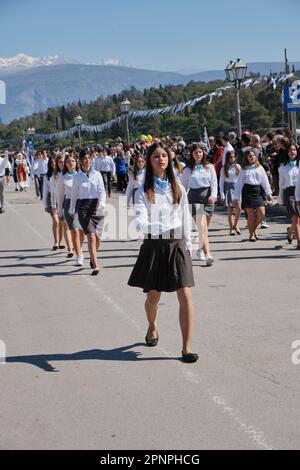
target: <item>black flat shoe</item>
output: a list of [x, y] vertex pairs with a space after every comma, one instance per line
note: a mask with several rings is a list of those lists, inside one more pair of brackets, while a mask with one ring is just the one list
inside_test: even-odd
[[58, 250], [58, 246], [56, 246], [54, 245], [52, 249], [52, 251], [54, 251]]
[[145, 339], [146, 345], [150, 347], [154, 347], [157, 346], [159, 338], [148, 338], [146, 335]]
[[250, 240], [248, 241], [252, 242], [256, 242], [257, 241], [256, 237], [252, 237], [248, 239]]
[[59, 249], [65, 249], [65, 246], [63, 245], [59, 245]]
[[91, 274], [91, 276], [97, 276], [98, 275], [100, 271], [99, 268], [97, 268], [93, 270]]
[[197, 362], [199, 358], [198, 354], [194, 353], [188, 353], [184, 354], [182, 351], [182, 361], [188, 363], [192, 363]]
[[73, 252], [69, 252], [67, 255], [67, 258], [71, 258], [75, 255], [74, 254]]

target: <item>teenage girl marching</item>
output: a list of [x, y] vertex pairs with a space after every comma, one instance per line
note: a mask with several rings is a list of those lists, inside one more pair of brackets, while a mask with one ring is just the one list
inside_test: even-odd
[[295, 197], [295, 189], [299, 173], [299, 160], [298, 149], [295, 144], [291, 144], [288, 149], [287, 157], [284, 162], [279, 168], [279, 196], [277, 201], [279, 205], [285, 205], [288, 213], [292, 220], [292, 225], [289, 227], [287, 237], [290, 244], [292, 243], [292, 234], [296, 234], [297, 244], [297, 249], [299, 249], [300, 243], [300, 219]]
[[243, 159], [240, 172], [239, 173], [235, 191], [233, 205], [238, 208], [240, 199], [242, 200], [241, 207], [247, 212], [247, 218], [249, 234], [249, 241], [254, 242], [258, 239], [256, 232], [257, 227], [260, 225], [265, 216], [265, 210], [264, 193], [269, 201], [272, 202], [272, 192], [266, 172], [257, 159], [255, 153], [249, 150], [244, 152]]
[[50, 180], [54, 172], [55, 166], [55, 157], [50, 157], [48, 161], [48, 169], [46, 175], [44, 176], [43, 187], [43, 198], [44, 208], [45, 212], [49, 213], [52, 219], [52, 231], [54, 240], [54, 244], [52, 250], [55, 251], [59, 249], [63, 249], [66, 247], [62, 245], [63, 233], [63, 228], [60, 222], [59, 216], [57, 212], [52, 206], [51, 197], [51, 191]]
[[206, 261], [206, 265], [210, 266], [215, 262], [210, 252], [208, 236], [208, 225], [211, 219], [214, 209], [214, 204], [217, 198], [218, 189], [217, 186], [217, 178], [215, 169], [213, 165], [208, 163], [207, 158], [200, 144], [193, 144], [191, 148], [190, 159], [187, 167], [182, 172], [181, 181], [186, 190], [188, 190], [188, 200], [192, 207], [192, 215], [199, 232], [199, 248], [197, 252], [199, 259]]
[[93, 270], [92, 275], [94, 276], [99, 274], [99, 268], [97, 256], [97, 252], [100, 246], [100, 238], [102, 234], [104, 219], [103, 211], [105, 206], [106, 198], [106, 193], [101, 172], [92, 169], [91, 164], [90, 156], [87, 151], [82, 150], [79, 157], [81, 169], [74, 177], [71, 195], [71, 200], [69, 212], [72, 218], [75, 216], [76, 204], [77, 208], [79, 222], [88, 239], [88, 244], [90, 256], [90, 265]]
[[240, 216], [241, 211], [239, 205], [235, 210], [235, 217], [233, 213], [234, 209], [232, 204], [234, 197], [234, 193], [236, 184], [241, 167], [236, 161], [236, 155], [234, 151], [229, 151], [226, 155], [224, 167], [221, 168], [219, 185], [221, 201], [226, 204], [228, 212], [228, 219], [230, 230], [230, 235], [241, 234], [238, 224]]
[[198, 355], [192, 352], [191, 346], [194, 311], [191, 293], [191, 288], [194, 284], [191, 255], [190, 219], [187, 196], [185, 190], [177, 181], [174, 175], [169, 149], [165, 144], [158, 142], [149, 147], [146, 159], [145, 184], [136, 192], [135, 203], [136, 230], [142, 231], [145, 236], [139, 255], [128, 282], [130, 286], [141, 287], [146, 294], [145, 308], [148, 321], [148, 328], [145, 339], [147, 346], [156, 346], [159, 338], [156, 318], [161, 292], [176, 292], [179, 303], [179, 319], [182, 337], [182, 360], [186, 362], [194, 362], [198, 361]]
[[136, 191], [140, 188], [144, 181], [145, 173], [145, 161], [144, 157], [140, 154], [139, 154], [135, 157], [132, 174], [130, 174], [128, 183], [125, 194], [127, 198], [127, 206], [129, 206], [130, 202], [131, 198], [134, 205], [134, 199]]
[[[74, 153], [70, 153], [65, 157], [63, 170], [58, 181], [58, 189], [57, 193], [58, 207], [59, 214], [64, 216], [65, 223], [71, 234], [72, 243], [77, 257], [76, 266], [82, 266], [84, 259], [82, 251], [82, 247], [84, 239], [84, 233], [78, 221], [78, 216], [71, 217], [69, 213], [72, 192], [73, 180], [79, 169], [79, 163]], [[73, 251], [69, 251], [68, 256], [69, 258], [73, 257]]]
[[59, 211], [58, 204], [58, 188], [59, 180], [63, 170], [64, 166], [64, 155], [58, 155], [55, 160], [55, 167], [49, 183], [50, 185], [51, 205], [53, 213], [58, 214], [59, 220], [59, 232], [64, 234], [64, 237], [67, 245], [68, 253], [73, 253], [73, 246], [70, 232], [67, 226], [64, 221], [64, 215]]

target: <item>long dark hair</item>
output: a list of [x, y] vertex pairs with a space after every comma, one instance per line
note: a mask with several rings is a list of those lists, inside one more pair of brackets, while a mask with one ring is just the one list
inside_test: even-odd
[[293, 143], [289, 145], [286, 151], [286, 155], [283, 162], [283, 165], [287, 165], [290, 159], [289, 155], [289, 151], [292, 146], [294, 146], [297, 151], [297, 155], [295, 161], [296, 159], [297, 165], [297, 166], [299, 165], [299, 161], [300, 157], [299, 152], [299, 146], [297, 144]]
[[68, 171], [68, 169], [66, 163], [69, 158], [73, 158], [76, 162], [76, 168], [75, 168], [78, 173], [79, 169], [79, 164], [77, 156], [76, 157], [75, 153], [68, 153], [70, 154], [66, 156], [64, 162], [63, 172], [62, 173], [63, 175], [67, 173]]
[[52, 162], [54, 161], [55, 163], [55, 158], [52, 156], [50, 156], [48, 161], [47, 168], [47, 178], [49, 181], [54, 172], [54, 170], [52, 166]]
[[198, 149], [201, 149], [203, 153], [203, 157], [201, 162], [206, 170], [208, 166], [207, 154], [203, 148], [201, 144], [197, 143], [193, 143], [191, 146], [190, 151], [190, 158], [188, 164], [189, 168], [191, 168], [192, 172], [194, 171], [196, 164], [196, 162], [193, 155], [193, 152]]
[[173, 204], [179, 204], [181, 197], [181, 191], [174, 174], [173, 170], [171, 157], [169, 147], [165, 143], [161, 142], [156, 142], [149, 147], [147, 151], [146, 160], [145, 180], [144, 187], [144, 191], [149, 202], [153, 204], [155, 203], [155, 198], [153, 176], [153, 169], [151, 163], [151, 157], [156, 149], [161, 148], [167, 153], [168, 157], [168, 165], [166, 169], [166, 175], [171, 185], [173, 196]]
[[[226, 155], [224, 169], [225, 174], [228, 179], [229, 175], [229, 168], [230, 162], [229, 164], [229, 159], [232, 154], [234, 154], [235, 157], [236, 155], [235, 151], [228, 151]], [[239, 166], [238, 168], [237, 164], [235, 160], [235, 167], [236, 175], [240, 174], [239, 173]]]
[[137, 161], [138, 159], [142, 159], [144, 162], [145, 160], [143, 155], [139, 153], [139, 154], [136, 155], [134, 160], [133, 171], [133, 177], [135, 181], [137, 178], [137, 174], [139, 169], [137, 165]]
[[56, 156], [55, 160], [55, 164], [54, 173], [53, 173], [56, 180], [58, 178], [58, 174], [60, 171], [60, 169], [58, 165], [58, 161], [63, 159], [64, 161], [64, 156], [61, 154], [60, 154]]

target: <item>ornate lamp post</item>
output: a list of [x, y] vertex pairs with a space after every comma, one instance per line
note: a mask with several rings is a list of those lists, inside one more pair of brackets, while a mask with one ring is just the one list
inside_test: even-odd
[[128, 144], [130, 139], [129, 136], [129, 131], [128, 114], [129, 112], [131, 107], [131, 103], [127, 98], [120, 103], [120, 108], [122, 113], [125, 114], [126, 124], [126, 128], [127, 140]]
[[77, 126], [78, 130], [79, 142], [80, 148], [82, 144], [81, 137], [81, 124], [83, 119], [81, 115], [77, 115], [74, 119], [75, 126]]
[[231, 81], [234, 85], [236, 92], [236, 105], [237, 127], [238, 137], [241, 138], [242, 129], [241, 121], [240, 98], [240, 91], [239, 93], [241, 83], [244, 79], [246, 75], [247, 67], [246, 63], [245, 65], [242, 60], [238, 58], [234, 61], [230, 61], [225, 70], [227, 80]]

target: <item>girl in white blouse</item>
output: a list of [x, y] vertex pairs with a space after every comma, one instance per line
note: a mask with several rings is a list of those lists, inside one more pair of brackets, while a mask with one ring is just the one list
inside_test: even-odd
[[247, 212], [247, 218], [249, 234], [249, 241], [254, 242], [257, 240], [256, 230], [264, 218], [265, 214], [265, 205], [262, 193], [263, 188], [267, 198], [270, 202], [273, 200], [272, 193], [267, 175], [264, 169], [256, 158], [254, 151], [244, 151], [243, 160], [236, 184], [233, 205], [237, 207], [241, 203], [238, 201], [242, 200], [241, 207]]
[[140, 188], [144, 181], [145, 171], [144, 169], [145, 165], [145, 161], [144, 157], [140, 154], [135, 157], [132, 174], [130, 174], [128, 183], [125, 194], [127, 198], [127, 208], [130, 204], [130, 203], [131, 198], [134, 205], [134, 199], [136, 191]]
[[291, 144], [288, 149], [287, 157], [284, 163], [279, 168], [279, 191], [278, 204], [285, 205], [288, 213], [292, 220], [292, 224], [289, 228], [287, 237], [290, 244], [292, 243], [292, 234], [296, 234], [297, 244], [297, 249], [299, 249], [300, 243], [300, 218], [296, 202], [295, 187], [296, 189], [297, 180], [300, 172], [299, 167], [299, 161], [298, 148], [295, 144]]
[[229, 151], [226, 155], [224, 168], [222, 167], [220, 175], [220, 179], [219, 183], [220, 193], [222, 203], [226, 203], [228, 210], [228, 219], [230, 230], [230, 235], [241, 234], [238, 224], [240, 216], [241, 211], [239, 206], [235, 208], [235, 216], [233, 221], [233, 214], [234, 208], [232, 204], [234, 197], [233, 197], [238, 176], [241, 168], [239, 164], [237, 164], [235, 151]]
[[191, 342], [194, 311], [191, 294], [191, 288], [194, 284], [191, 255], [190, 219], [187, 196], [184, 188], [179, 184], [174, 176], [169, 148], [163, 143], [157, 142], [149, 147], [146, 159], [145, 184], [136, 193], [135, 204], [136, 228], [145, 234], [144, 242], [141, 247], [139, 255], [128, 282], [130, 286], [141, 287], [146, 294], [145, 308], [149, 325], [145, 339], [147, 346], [156, 346], [158, 342], [158, 332], [156, 319], [159, 300], [162, 292], [172, 292], [176, 291], [180, 306], [179, 317], [183, 343], [182, 350], [182, 361], [187, 362], [194, 362], [198, 361], [198, 355], [191, 352]]
[[200, 144], [193, 144], [191, 148], [189, 164], [182, 172], [181, 181], [186, 190], [188, 190], [188, 200], [192, 207], [192, 215], [199, 232], [199, 248], [196, 255], [202, 260], [204, 258], [207, 266], [212, 266], [214, 259], [210, 252], [208, 236], [208, 228], [214, 209], [214, 204], [217, 198], [218, 189], [217, 186], [217, 178], [215, 169], [213, 165], [208, 163], [207, 156], [204, 152]]
[[53, 213], [57, 214], [59, 218], [59, 232], [64, 234], [64, 237], [67, 245], [68, 253], [68, 257], [72, 257], [70, 255], [71, 252], [73, 256], [73, 246], [70, 232], [64, 220], [63, 213], [59, 212], [58, 201], [58, 187], [59, 181], [63, 171], [64, 165], [64, 155], [58, 155], [55, 160], [55, 165], [53, 174], [50, 179], [49, 183], [50, 189], [51, 205]]
[[63, 233], [63, 228], [60, 222], [59, 216], [57, 211], [55, 210], [56, 208], [52, 206], [50, 181], [53, 175], [55, 168], [55, 157], [50, 157], [48, 161], [48, 171], [44, 177], [43, 186], [43, 198], [44, 208], [45, 212], [49, 213], [52, 219], [52, 231], [54, 240], [54, 244], [52, 250], [55, 251], [59, 249], [65, 249], [64, 245], [62, 245]]
[[[82, 267], [84, 259], [82, 249], [84, 238], [84, 233], [79, 223], [77, 214], [73, 217], [70, 216], [69, 212], [73, 182], [73, 180], [79, 169], [79, 164], [77, 158], [74, 153], [70, 153], [65, 158], [63, 170], [59, 178], [57, 186], [57, 203], [59, 214], [64, 216], [65, 223], [71, 235], [73, 247], [75, 251], [77, 258], [76, 264]], [[69, 251], [68, 256], [69, 258], [73, 257], [73, 251]]]
[[[296, 183], [295, 192], [295, 197], [298, 213], [300, 219], [300, 171], [299, 171]], [[297, 249], [300, 250], [300, 245], [298, 241]], [[300, 225], [300, 222], [299, 223]]]
[[185, 168], [185, 164], [182, 162], [180, 162], [178, 157], [175, 152], [175, 149], [171, 148], [170, 151], [171, 158], [173, 167], [173, 171], [175, 176], [179, 182], [181, 181], [181, 177], [183, 169]]
[[101, 173], [91, 168], [91, 161], [89, 153], [84, 150], [82, 150], [79, 156], [81, 170], [74, 176], [71, 194], [71, 200], [69, 212], [73, 218], [77, 209], [79, 222], [88, 239], [88, 245], [90, 256], [90, 265], [93, 270], [91, 275], [95, 276], [99, 274], [99, 269], [97, 256], [97, 252], [100, 247], [100, 238], [102, 234], [104, 221], [104, 216], [103, 211], [105, 207], [106, 197], [106, 193]]

